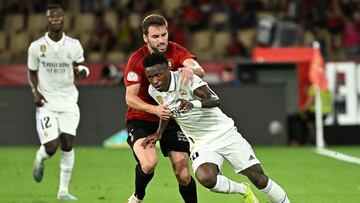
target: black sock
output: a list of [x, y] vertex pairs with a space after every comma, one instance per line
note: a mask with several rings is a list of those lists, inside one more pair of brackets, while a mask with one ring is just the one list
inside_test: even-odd
[[137, 164], [135, 170], [136, 177], [135, 180], [135, 195], [138, 199], [142, 200], [144, 198], [145, 194], [145, 190], [148, 184], [154, 175], [154, 172], [150, 174], [147, 174], [142, 171], [141, 166], [140, 164]]
[[197, 203], [197, 199], [196, 184], [193, 178], [191, 176], [191, 180], [190, 183], [186, 186], [181, 186], [179, 183], [179, 190], [181, 195], [185, 202], [186, 203]]

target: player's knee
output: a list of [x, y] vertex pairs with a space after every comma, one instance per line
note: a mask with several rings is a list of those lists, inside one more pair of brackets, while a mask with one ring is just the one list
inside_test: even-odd
[[61, 146], [61, 150], [64, 151], [68, 152], [72, 150], [73, 148], [73, 144], [71, 143], [63, 143]]
[[51, 156], [55, 155], [56, 151], [57, 151], [57, 147], [55, 146], [48, 146], [50, 147], [45, 147], [45, 150], [48, 155]]
[[209, 189], [211, 189], [215, 187], [217, 179], [215, 175], [215, 177], [205, 173], [197, 173], [196, 176], [197, 180], [205, 187]]
[[262, 189], [266, 187], [268, 182], [268, 178], [265, 173], [264, 173], [262, 168], [260, 164], [256, 164], [246, 169], [242, 172], [245, 176], [247, 176], [250, 181], [259, 189]]
[[184, 171], [175, 171], [175, 175], [180, 185], [185, 186], [189, 184], [191, 179], [190, 176], [189, 172], [186, 170], [182, 170]]
[[254, 174], [254, 175], [251, 179], [252, 183], [259, 189], [264, 189], [267, 185], [268, 181], [268, 177], [264, 174]]
[[142, 171], [147, 174], [148, 174], [152, 173], [155, 169], [157, 164], [157, 162], [144, 162], [146, 163], [141, 163]]

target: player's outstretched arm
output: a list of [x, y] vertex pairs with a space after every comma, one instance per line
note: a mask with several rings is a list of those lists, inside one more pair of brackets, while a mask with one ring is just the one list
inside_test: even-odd
[[191, 110], [193, 108], [206, 108], [219, 107], [220, 105], [220, 100], [219, 98], [208, 86], [204, 85], [205, 86], [201, 86], [194, 90], [194, 94], [200, 98], [200, 100], [192, 100], [190, 101], [180, 98], [177, 99], [177, 102], [179, 102], [179, 109], [183, 112], [187, 112]]
[[201, 78], [203, 78], [205, 75], [205, 73], [203, 69], [200, 65], [196, 60], [189, 58], [191, 59], [185, 59], [183, 63], [184, 67], [188, 67], [192, 69], [194, 74], [195, 74]]
[[199, 64], [198, 62], [193, 59], [186, 59], [183, 63], [184, 68], [179, 68], [178, 71], [182, 73], [181, 76], [181, 81], [179, 81], [183, 84], [188, 84], [189, 82], [193, 80], [193, 78], [194, 74], [195, 74], [201, 78], [203, 78], [205, 74], [204, 70], [203, 69]]

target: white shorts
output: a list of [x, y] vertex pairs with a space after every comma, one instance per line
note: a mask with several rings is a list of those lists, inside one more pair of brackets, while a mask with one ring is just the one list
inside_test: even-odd
[[224, 160], [225, 159], [231, 164], [237, 174], [250, 166], [261, 163], [256, 157], [250, 144], [243, 138], [239, 132], [238, 133], [235, 127], [233, 131], [232, 129], [226, 136], [227, 143], [222, 142], [221, 144], [217, 143], [209, 144], [201, 146], [197, 146], [192, 149], [190, 157], [192, 163], [192, 167], [195, 174], [197, 168], [204, 163], [213, 163], [218, 165], [220, 171]]
[[54, 140], [58, 138], [60, 134], [64, 133], [69, 134], [75, 136], [76, 132], [80, 119], [80, 113], [77, 104], [73, 109], [69, 109], [69, 111], [62, 111], [60, 112], [56, 111], [52, 111], [46, 108], [46, 106], [37, 108], [36, 113], [36, 124], [38, 135], [40, 139], [41, 144], [44, 144], [50, 141]]

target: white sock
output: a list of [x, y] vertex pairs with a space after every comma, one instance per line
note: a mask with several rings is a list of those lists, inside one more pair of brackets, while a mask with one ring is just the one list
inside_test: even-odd
[[217, 180], [216, 184], [214, 188], [210, 189], [210, 191], [221, 193], [231, 193], [244, 194], [247, 188], [248, 187], [244, 184], [235, 182], [222, 175], [217, 175]]
[[40, 162], [41, 162], [51, 157], [46, 153], [46, 152], [45, 148], [42, 144], [36, 153], [36, 160]]
[[284, 190], [275, 182], [270, 179], [269, 178], [267, 186], [263, 189], [260, 190], [270, 199], [272, 203], [290, 203], [290, 201], [287, 196]]
[[60, 170], [60, 180], [59, 191], [64, 192], [68, 192], [68, 188], [72, 173], [72, 169], [73, 169], [75, 153], [73, 148], [70, 152], [61, 151]]

